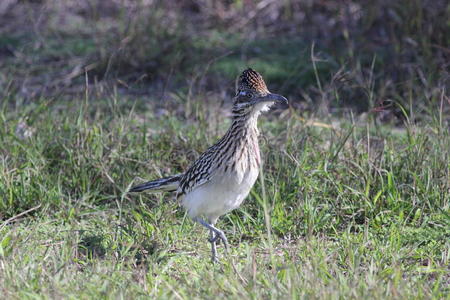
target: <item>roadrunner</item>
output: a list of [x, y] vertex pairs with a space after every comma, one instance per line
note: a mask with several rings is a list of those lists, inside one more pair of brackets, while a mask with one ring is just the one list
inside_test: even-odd
[[232, 111], [232, 124], [224, 136], [216, 143], [205, 151], [190, 167], [185, 173], [156, 180], [132, 187], [129, 192], [140, 192], [146, 190], [153, 192], [168, 191], [175, 191], [182, 204], [191, 218], [205, 227], [210, 231], [209, 241], [211, 245], [212, 258], [213, 262], [217, 261], [216, 242], [222, 242], [226, 253], [228, 246], [227, 239], [223, 231], [214, 226], [219, 217], [239, 207], [248, 194], [257, 179], [261, 162], [258, 138], [257, 119], [261, 112], [266, 111], [274, 104], [281, 103], [287, 106], [287, 99], [283, 96], [270, 93], [261, 75], [250, 68], [243, 72], [238, 81], [236, 97], [234, 99]]

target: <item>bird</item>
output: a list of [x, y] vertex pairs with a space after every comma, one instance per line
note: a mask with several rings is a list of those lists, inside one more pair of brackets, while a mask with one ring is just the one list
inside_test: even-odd
[[261, 75], [253, 69], [249, 68], [242, 72], [237, 81], [236, 92], [232, 105], [231, 124], [225, 135], [199, 156], [184, 173], [171, 176], [151, 181], [132, 187], [128, 192], [141, 192], [147, 190], [151, 192], [176, 192], [176, 198], [186, 210], [189, 217], [209, 230], [209, 241], [211, 245], [211, 260], [218, 263], [217, 244], [223, 242], [225, 254], [229, 247], [225, 233], [216, 226], [218, 218], [239, 207], [247, 196], [257, 179], [261, 165], [261, 159], [258, 141], [259, 132], [257, 125], [257, 120], [261, 113], [267, 111], [273, 106], [288, 107], [288, 100], [282, 95], [271, 93]]

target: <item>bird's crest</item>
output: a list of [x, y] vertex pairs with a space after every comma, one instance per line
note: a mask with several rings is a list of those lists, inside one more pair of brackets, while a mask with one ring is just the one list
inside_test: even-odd
[[242, 74], [239, 78], [238, 85], [238, 92], [247, 91], [255, 91], [262, 94], [265, 94], [269, 92], [265, 83], [261, 75], [257, 72], [250, 68], [249, 68], [245, 70], [244, 70]]

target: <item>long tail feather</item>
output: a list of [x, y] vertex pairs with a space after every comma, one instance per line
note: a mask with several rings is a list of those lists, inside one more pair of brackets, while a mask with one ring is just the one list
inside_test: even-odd
[[133, 187], [128, 191], [133, 192], [140, 192], [146, 190], [150, 190], [151, 192], [170, 191], [176, 191], [178, 188], [178, 186], [182, 176], [182, 174], [178, 174], [178, 175], [171, 176], [152, 181], [147, 182]]

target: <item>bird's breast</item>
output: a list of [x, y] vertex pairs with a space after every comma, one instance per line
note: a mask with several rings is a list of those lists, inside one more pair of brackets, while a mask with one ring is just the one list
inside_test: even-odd
[[260, 164], [260, 155], [257, 140], [253, 139], [247, 139], [240, 142], [236, 148], [234, 155], [229, 158], [222, 171], [223, 180], [231, 187], [237, 188], [240, 190], [247, 190], [249, 191], [255, 182], [258, 176]]

